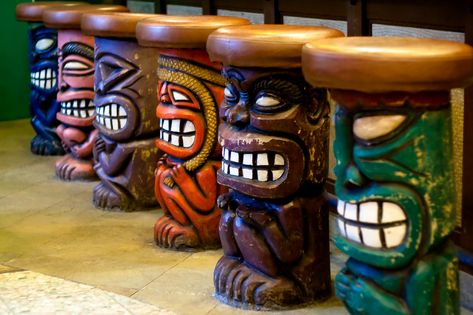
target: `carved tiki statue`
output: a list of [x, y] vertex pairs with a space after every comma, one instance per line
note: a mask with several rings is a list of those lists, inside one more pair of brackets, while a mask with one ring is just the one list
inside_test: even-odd
[[84, 15], [82, 22], [82, 30], [89, 35], [95, 35], [95, 96], [96, 116], [94, 125], [100, 133], [95, 144], [94, 156], [96, 161], [95, 170], [101, 181], [94, 189], [93, 200], [96, 207], [107, 209], [115, 209], [127, 211], [138, 210], [158, 205], [154, 194], [154, 173], [159, 156], [155, 142], [159, 135], [159, 122], [155, 114], [157, 86], [157, 61], [155, 48], [140, 47], [136, 41], [135, 30], [138, 21], [156, 15], [146, 14], [118, 13], [94, 13]]
[[224, 80], [221, 76], [219, 66], [210, 62], [207, 54], [204, 48], [208, 34], [220, 26], [248, 24], [246, 19], [214, 16], [180, 17], [168, 17], [164, 16], [138, 23], [137, 34], [141, 45], [160, 47], [160, 54], [158, 64], [158, 105], [155, 111], [160, 123], [160, 138], [157, 142], [158, 148], [166, 154], [157, 164], [155, 183], [155, 193], [165, 215], [158, 219], [154, 227], [155, 242], [161, 247], [181, 250], [215, 248], [220, 246], [218, 234], [218, 225], [220, 213], [216, 207], [216, 198], [223, 190], [216, 184], [216, 172], [221, 166], [221, 150], [217, 144], [217, 132], [219, 119], [217, 106], [223, 97]]
[[59, 109], [59, 104], [56, 100], [57, 90], [57, 72], [58, 68], [57, 45], [57, 30], [44, 27], [42, 16], [44, 10], [54, 6], [72, 6], [80, 4], [80, 2], [37, 2], [35, 3], [22, 3], [16, 6], [16, 16], [18, 20], [29, 22], [29, 52], [31, 83], [30, 105], [31, 119], [31, 124], [36, 133], [34, 137], [31, 141], [31, 152], [40, 155], [62, 155], [64, 152], [59, 138], [56, 133], [57, 122], [56, 115]]
[[226, 80], [225, 98], [220, 110], [223, 121], [219, 129], [219, 141], [223, 149], [223, 162], [217, 176], [219, 183], [232, 189], [218, 197], [218, 204], [222, 211], [219, 229], [224, 255], [219, 261], [214, 271], [214, 282], [217, 297], [224, 302], [235, 306], [274, 309], [288, 307], [327, 297], [330, 293], [330, 272], [328, 226], [328, 213], [324, 206], [323, 190], [328, 168], [329, 106], [325, 90], [311, 88], [304, 80], [300, 67], [302, 46], [306, 40], [344, 35], [340, 31], [319, 27], [305, 27], [282, 25], [252, 25], [232, 28], [223, 28], [210, 35], [207, 47], [211, 60], [224, 63], [223, 74]]
[[342, 299], [351, 314], [459, 314], [458, 260], [450, 239], [455, 226], [455, 208], [449, 89], [456, 87], [464, 87], [470, 83], [473, 75], [473, 49], [463, 44], [450, 42], [408, 38], [354, 38], [325, 40], [305, 46], [303, 56], [304, 73], [309, 82], [317, 86], [330, 87], [332, 96], [338, 104], [335, 116], [336, 136], [334, 147], [337, 163], [335, 168], [338, 203], [338, 225], [340, 234], [335, 239], [336, 245], [350, 257], [344, 269], [337, 275], [335, 284], [337, 296]]
[[67, 154], [56, 163], [56, 175], [63, 180], [90, 180], [96, 177], [93, 165], [92, 151], [98, 132], [92, 125], [95, 118], [94, 91], [94, 37], [83, 35], [80, 30], [80, 19], [85, 12], [102, 11], [127, 11], [125, 6], [88, 5], [68, 8], [52, 8], [44, 11], [44, 20], [47, 26], [57, 28], [58, 32], [59, 63], [57, 100], [60, 104], [60, 110], [57, 114], [57, 119], [62, 123], [57, 128], [57, 133], [61, 139], [64, 148]]

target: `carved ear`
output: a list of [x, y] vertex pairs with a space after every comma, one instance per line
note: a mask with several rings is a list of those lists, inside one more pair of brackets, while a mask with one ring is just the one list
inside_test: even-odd
[[138, 78], [139, 71], [137, 66], [118, 56], [111, 54], [98, 55], [97, 64], [97, 70], [95, 74], [96, 78], [96, 82], [99, 82], [97, 86], [97, 92], [104, 93], [115, 90], [119, 90], [123, 88], [129, 88]]

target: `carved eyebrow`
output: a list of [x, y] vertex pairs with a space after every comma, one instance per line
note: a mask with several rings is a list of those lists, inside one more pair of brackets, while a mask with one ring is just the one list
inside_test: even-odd
[[62, 52], [63, 58], [64, 58], [70, 55], [78, 55], [88, 59], [93, 62], [94, 60], [94, 49], [91, 47], [82, 43], [76, 42], [70, 42], [65, 44], [62, 48]]
[[256, 93], [262, 90], [270, 90], [275, 92], [279, 95], [289, 98], [294, 103], [302, 102], [304, 96], [303, 92], [303, 88], [299, 85], [287, 79], [277, 78], [265, 78], [260, 80], [255, 83], [253, 91]]

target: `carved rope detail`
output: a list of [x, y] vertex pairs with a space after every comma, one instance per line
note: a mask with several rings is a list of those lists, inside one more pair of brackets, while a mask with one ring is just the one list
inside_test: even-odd
[[158, 76], [159, 80], [165, 81], [183, 86], [191, 90], [197, 97], [201, 101], [204, 115], [207, 125], [207, 129], [205, 141], [199, 153], [193, 158], [183, 163], [184, 168], [189, 171], [193, 171], [199, 168], [206, 162], [211, 153], [217, 138], [217, 131], [218, 125], [217, 110], [214, 99], [210, 91], [200, 80], [206, 81], [216, 85], [224, 87], [225, 81], [223, 77], [217, 72], [210, 69], [206, 69], [182, 60], [166, 56], [160, 56], [159, 63]]

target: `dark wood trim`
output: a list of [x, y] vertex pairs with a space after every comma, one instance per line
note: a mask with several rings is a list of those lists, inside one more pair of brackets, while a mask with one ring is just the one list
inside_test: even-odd
[[282, 17], [281, 17], [278, 5], [279, 0], [264, 0], [264, 7], [263, 11], [264, 15], [264, 23], [267, 24], [281, 24], [282, 22]]

